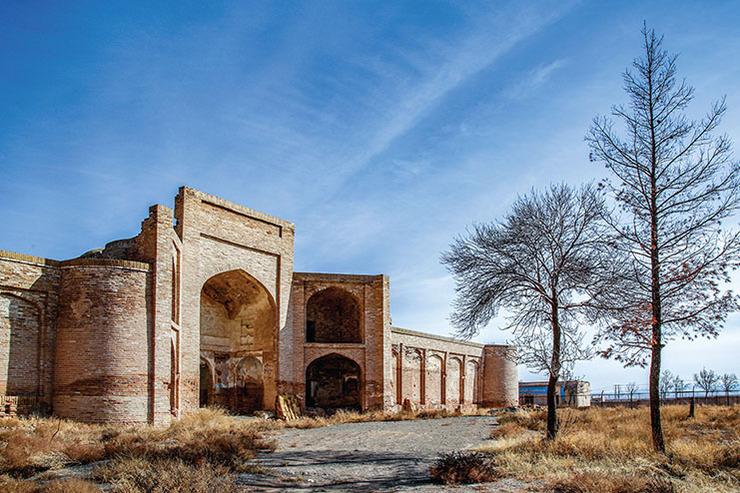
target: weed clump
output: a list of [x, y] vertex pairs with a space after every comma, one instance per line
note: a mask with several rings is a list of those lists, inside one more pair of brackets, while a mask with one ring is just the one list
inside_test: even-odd
[[446, 484], [468, 484], [494, 481], [498, 477], [495, 465], [490, 455], [477, 452], [452, 452], [441, 456], [430, 469], [430, 473], [434, 481]]

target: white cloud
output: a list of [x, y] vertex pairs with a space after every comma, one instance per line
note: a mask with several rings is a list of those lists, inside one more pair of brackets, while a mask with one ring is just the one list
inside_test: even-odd
[[520, 80], [506, 88], [501, 93], [505, 98], [514, 100], [527, 98], [548, 81], [553, 74], [567, 65], [567, 61], [563, 59], [558, 59], [544, 65], [541, 65], [523, 76]]

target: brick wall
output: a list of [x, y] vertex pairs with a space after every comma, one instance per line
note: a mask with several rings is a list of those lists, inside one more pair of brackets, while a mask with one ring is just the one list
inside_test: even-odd
[[293, 224], [201, 192], [183, 186], [175, 200], [176, 231], [182, 243], [181, 308], [181, 378], [180, 382], [181, 410], [186, 413], [197, 409], [199, 402], [200, 363], [201, 359], [200, 309], [203, 286], [212, 278], [225, 272], [236, 271], [242, 272], [269, 293], [275, 311], [273, 339], [269, 346], [262, 349], [261, 358], [263, 367], [265, 409], [274, 409], [279, 383], [287, 380], [280, 374], [284, 368], [290, 373], [292, 346], [290, 330], [286, 328], [293, 262], [293, 248], [294, 228]]
[[485, 384], [481, 370], [483, 363], [484, 345], [393, 327], [391, 331], [392, 349], [386, 364], [390, 371], [388, 391], [393, 399], [392, 404], [401, 404], [406, 398], [417, 407], [435, 409], [446, 408], [452, 410], [462, 407], [471, 407], [482, 403], [483, 388]]
[[[306, 371], [313, 362], [329, 355], [339, 355], [356, 363], [360, 370], [360, 399], [362, 409], [389, 408], [407, 398], [419, 406], [433, 408], [516, 403], [517, 379], [512, 347], [486, 346], [391, 327], [388, 276], [293, 273], [294, 224], [183, 186], [175, 199], [175, 208], [152, 205], [137, 237], [110, 242], [105, 249], [93, 250], [79, 259], [61, 262], [0, 251], [0, 396], [5, 402], [53, 408], [61, 416], [90, 421], [131, 421], [164, 424], [200, 406], [201, 360], [207, 373], [205, 382], [215, 386], [245, 378], [262, 393], [262, 408], [273, 409], [277, 393], [295, 393], [305, 402]], [[327, 314], [347, 305], [349, 314], [339, 327], [338, 342], [307, 342], [306, 320], [313, 317], [319, 341], [336, 324]], [[328, 306], [306, 313], [313, 295], [330, 294]], [[328, 373], [343, 365], [333, 363], [320, 371]], [[234, 400], [227, 391], [225, 403]], [[322, 374], [328, 383], [334, 377]]]
[[[382, 409], [384, 405], [384, 368], [386, 340], [388, 336], [390, 321], [387, 311], [387, 277], [381, 275], [373, 276], [336, 274], [294, 273], [292, 289], [290, 322], [286, 328], [292, 332], [292, 347], [295, 348], [290, 367], [286, 365], [284, 387], [298, 396], [305, 405], [306, 390], [305, 386], [306, 372], [310, 364], [320, 358], [336, 354], [352, 360], [361, 368], [362, 409]], [[350, 343], [306, 342], [306, 307], [314, 295], [322, 295], [327, 290], [334, 292], [341, 291], [352, 297], [360, 312], [360, 342]]]
[[55, 414], [61, 417], [92, 422], [146, 422], [150, 421], [149, 377], [150, 373], [149, 308], [150, 268], [148, 264], [130, 261], [94, 259], [79, 259], [61, 263], [60, 303], [56, 350], [53, 406]]
[[12, 411], [28, 412], [33, 410], [44, 411], [50, 409], [52, 397], [53, 367], [60, 274], [59, 263], [52, 260], [4, 251], [0, 251], [0, 395]]

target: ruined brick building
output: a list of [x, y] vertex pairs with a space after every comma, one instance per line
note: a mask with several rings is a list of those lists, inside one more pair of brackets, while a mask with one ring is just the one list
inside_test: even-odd
[[293, 224], [183, 186], [175, 199], [175, 208], [152, 205], [137, 237], [116, 241], [73, 260], [59, 261], [0, 251], [0, 398], [4, 406], [24, 411], [35, 409], [75, 420], [163, 423], [206, 404], [219, 404], [241, 414], [274, 407], [277, 394], [292, 393], [307, 407], [373, 409], [390, 408], [407, 398], [420, 407], [510, 406], [518, 402], [517, 374], [511, 347], [470, 343], [392, 327], [389, 309], [389, 279], [385, 276], [302, 273], [293, 272]]

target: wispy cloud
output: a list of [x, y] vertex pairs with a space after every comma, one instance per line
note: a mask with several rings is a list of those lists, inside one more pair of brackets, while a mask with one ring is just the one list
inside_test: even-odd
[[511, 85], [502, 91], [502, 95], [508, 99], [522, 99], [529, 96], [547, 82], [550, 77], [557, 71], [561, 69], [567, 65], [567, 61], [563, 59], [557, 59], [548, 64], [540, 66], [532, 70], [516, 83]]
[[[427, 112], [457, 88], [510, 51], [516, 45], [561, 17], [571, 6], [566, 2], [557, 9], [536, 12], [529, 9], [503, 12], [499, 11], [494, 15], [486, 16], [471, 28], [472, 34], [444, 50], [444, 57], [435, 63], [429, 64], [425, 69], [425, 78], [398, 97], [394, 104], [379, 121], [374, 134], [361, 151], [344, 170], [349, 174], [363, 168], [374, 158], [384, 152], [394, 140], [405, 134], [417, 124]], [[559, 61], [542, 69], [533, 79], [534, 83], [540, 84], [563, 63]]]

